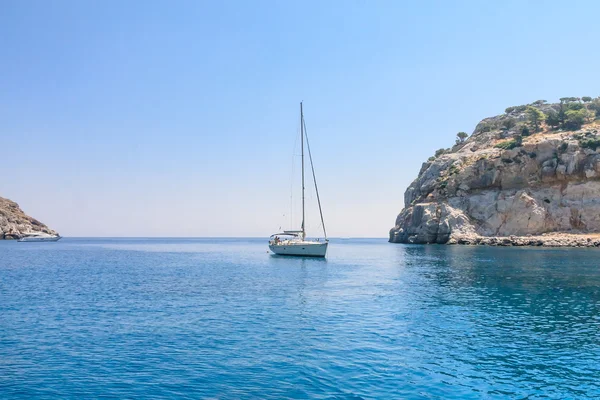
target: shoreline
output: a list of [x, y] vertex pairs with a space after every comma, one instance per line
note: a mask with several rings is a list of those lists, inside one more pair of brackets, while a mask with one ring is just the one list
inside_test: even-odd
[[407, 241], [394, 241], [390, 236], [389, 243], [426, 245], [430, 244], [451, 245], [493, 246], [500, 247], [524, 247], [575, 248], [592, 248], [596, 247], [600, 248], [600, 233], [591, 233], [587, 234], [579, 233], [545, 233], [547, 234], [522, 236], [513, 235], [507, 236], [480, 236], [474, 235], [450, 237], [446, 242], [433, 242], [415, 241], [413, 236]]
[[600, 247], [600, 234], [555, 233], [547, 233], [549, 234], [522, 236], [518, 236], [514, 235], [502, 237], [486, 237], [482, 236], [472, 237], [464, 237], [450, 238], [446, 244], [451, 245], [478, 245], [514, 247], [522, 247], [526, 246], [533, 247], [584, 247], [588, 248], [595, 247]]

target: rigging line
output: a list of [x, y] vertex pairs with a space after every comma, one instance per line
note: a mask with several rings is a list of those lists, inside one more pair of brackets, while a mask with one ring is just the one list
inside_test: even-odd
[[304, 134], [306, 141], [312, 173], [315, 186], [315, 191], [319, 208], [321, 221], [321, 226], [322, 224], [325, 239], [327, 239], [326, 231], [324, 223], [320, 199], [317, 184], [314, 168], [311, 152], [309, 143], [305, 121], [303, 119]]

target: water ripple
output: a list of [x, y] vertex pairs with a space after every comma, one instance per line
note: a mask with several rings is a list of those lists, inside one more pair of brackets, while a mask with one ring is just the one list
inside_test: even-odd
[[600, 271], [596, 264], [599, 251], [391, 245], [377, 240], [332, 241], [328, 260], [296, 259], [268, 256], [264, 241], [248, 239], [115, 239], [67, 240], [52, 244], [21, 244], [0, 241], [0, 392], [3, 398], [171, 398], [246, 399], [309, 398], [313, 399], [446, 398], [600, 398]]

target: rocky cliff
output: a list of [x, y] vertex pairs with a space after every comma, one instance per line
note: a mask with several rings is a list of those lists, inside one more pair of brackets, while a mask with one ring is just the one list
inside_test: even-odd
[[21, 210], [17, 203], [7, 199], [0, 197], [0, 239], [17, 239], [28, 233], [41, 232], [57, 235], [58, 233], [48, 228], [46, 225], [27, 215]]
[[[481, 121], [467, 140], [458, 139], [454, 148], [439, 151], [423, 164], [417, 177], [407, 189], [404, 196], [404, 207], [390, 232], [390, 242], [411, 243], [527, 245], [573, 245], [600, 246], [600, 216], [600, 122], [586, 104], [574, 98], [565, 98], [579, 101], [582, 106], [573, 105], [573, 109], [580, 110], [584, 118], [576, 125], [550, 120], [560, 115], [564, 120], [567, 101], [556, 104], [545, 104], [541, 101], [527, 109], [523, 106], [507, 108], [507, 113]], [[562, 123], [573, 130], [560, 129]], [[536, 118], [532, 107], [541, 112]], [[545, 116], [554, 127], [547, 125]]]

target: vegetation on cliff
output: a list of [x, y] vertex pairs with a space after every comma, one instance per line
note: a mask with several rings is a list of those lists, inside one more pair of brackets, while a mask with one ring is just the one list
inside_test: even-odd
[[[481, 132], [485, 133], [499, 130], [515, 133], [513, 141], [508, 141], [504, 144], [500, 144], [498, 148], [512, 148], [520, 146], [523, 137], [543, 131], [573, 131], [580, 130], [584, 125], [592, 123], [596, 120], [600, 120], [600, 96], [595, 98], [588, 96], [581, 97], [561, 97], [559, 103], [548, 104], [546, 100], [537, 100], [529, 104], [509, 107], [505, 109], [504, 115], [486, 119], [476, 126], [475, 133]], [[454, 147], [438, 149], [430, 159], [430, 161], [442, 155], [453, 151], [470, 136], [463, 131], [457, 133]]]
[[[423, 164], [418, 176], [405, 192], [405, 206], [390, 233], [390, 241], [416, 243], [487, 243], [489, 237], [539, 235], [561, 232], [573, 234], [600, 232], [600, 152], [600, 98], [583, 97], [562, 97], [559, 102], [551, 104], [542, 99], [526, 105], [508, 107], [503, 114], [482, 120], [469, 137], [463, 132], [458, 133], [453, 148], [439, 150]], [[529, 243], [520, 239], [519, 243]]]

